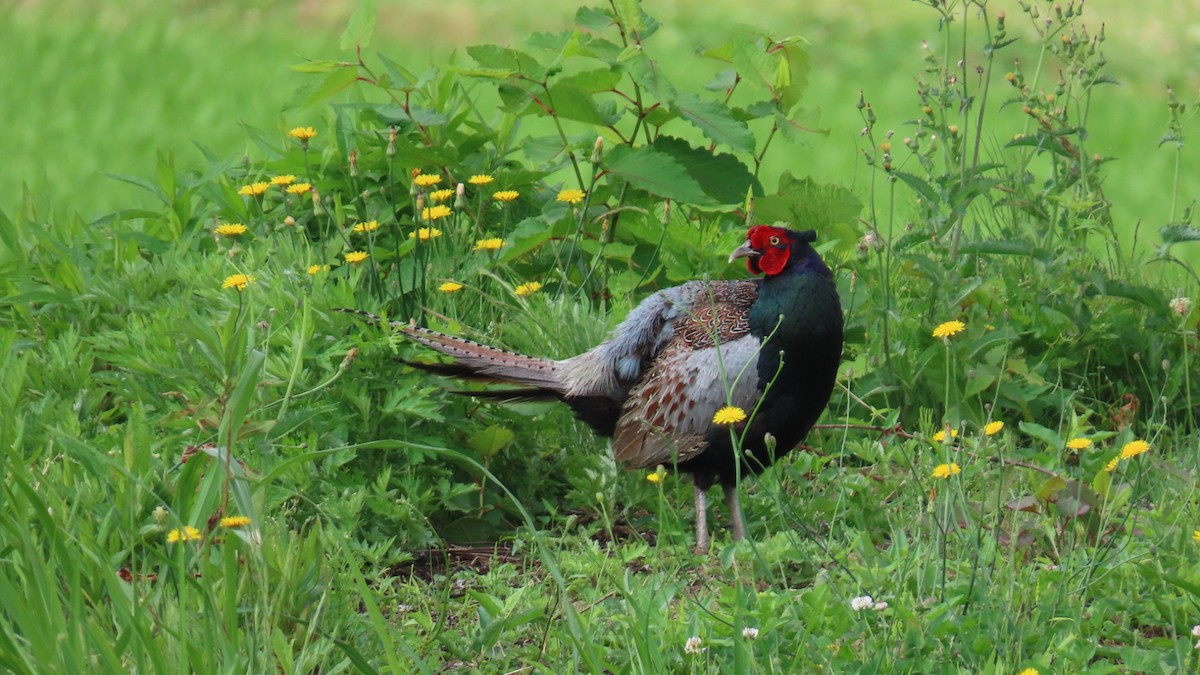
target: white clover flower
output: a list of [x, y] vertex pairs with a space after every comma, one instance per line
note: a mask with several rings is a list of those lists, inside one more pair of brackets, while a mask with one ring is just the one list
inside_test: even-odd
[[701, 638], [697, 636], [693, 636], [688, 638], [685, 644], [684, 650], [686, 654], [692, 655], [701, 653], [707, 650], [702, 646], [703, 642]]
[[1194, 637], [1196, 637], [1200, 638], [1200, 624], [1193, 626], [1191, 632]]
[[742, 637], [746, 639], [752, 640], [756, 640], [759, 635], [759, 629], [755, 627], [744, 627], [742, 631]]
[[1169, 303], [1169, 306], [1172, 311], [1179, 316], [1184, 316], [1189, 312], [1192, 304], [1190, 298], [1182, 296], [1173, 298]]
[[865, 595], [853, 598], [850, 601], [851, 608], [856, 611], [861, 611], [873, 607], [874, 602], [870, 595]]
[[876, 611], [881, 611], [888, 608], [889, 604], [885, 601], [879, 601], [874, 604], [873, 609]]

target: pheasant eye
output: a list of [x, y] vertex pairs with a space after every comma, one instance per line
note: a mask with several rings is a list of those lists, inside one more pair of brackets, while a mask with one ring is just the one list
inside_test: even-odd
[[778, 246], [781, 242], [780, 236], [771, 236], [768, 243], [772, 246]]

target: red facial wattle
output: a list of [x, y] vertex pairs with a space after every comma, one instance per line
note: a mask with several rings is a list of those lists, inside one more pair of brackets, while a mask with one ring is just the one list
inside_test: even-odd
[[748, 270], [753, 274], [763, 274], [769, 277], [781, 273], [786, 266], [790, 257], [791, 249], [790, 237], [787, 230], [764, 225], [759, 225], [751, 228], [748, 233], [748, 240], [752, 248], [760, 254], [755, 257], [748, 258], [747, 263]]

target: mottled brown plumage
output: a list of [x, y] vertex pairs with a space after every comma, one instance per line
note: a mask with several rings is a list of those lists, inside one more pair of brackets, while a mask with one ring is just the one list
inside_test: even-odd
[[[646, 469], [662, 465], [692, 474], [695, 484], [697, 549], [707, 549], [706, 492], [716, 481], [722, 484], [730, 510], [734, 539], [744, 538], [745, 531], [736, 489], [741, 477], [761, 470], [800, 441], [826, 406], [834, 383], [842, 345], [842, 314], [831, 273], [810, 245], [816, 234], [758, 225], [748, 231], [747, 241], [729, 259], [746, 258], [749, 270], [762, 277], [737, 281], [695, 281], [657, 292], [638, 305], [614, 331], [610, 339], [583, 354], [559, 361], [522, 355], [413, 326], [394, 324], [405, 336], [455, 359], [450, 364], [414, 364], [444, 375], [489, 379], [519, 384], [525, 388], [495, 393], [493, 397], [513, 400], [550, 397], [564, 401], [599, 434], [612, 437], [615, 459], [628, 468]], [[751, 418], [731, 429], [714, 423], [714, 412], [728, 405], [743, 409]], [[741, 437], [742, 447], [735, 451], [730, 436]]]

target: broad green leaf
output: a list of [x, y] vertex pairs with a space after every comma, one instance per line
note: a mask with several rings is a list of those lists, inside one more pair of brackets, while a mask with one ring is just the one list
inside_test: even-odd
[[676, 90], [674, 86], [659, 69], [658, 64], [643, 51], [640, 46], [635, 44], [628, 47], [618, 56], [618, 62], [623, 66], [638, 85], [660, 102], [669, 103], [676, 98]]
[[1055, 500], [1060, 491], [1067, 485], [1067, 481], [1056, 475], [1048, 477], [1035, 492], [1036, 496], [1043, 501], [1051, 502]]
[[1020, 431], [1033, 438], [1042, 442], [1048, 447], [1052, 449], [1058, 449], [1064, 446], [1064, 442], [1058, 433], [1051, 429], [1035, 423], [1024, 421], [1020, 421], [1018, 425]]
[[417, 77], [409, 70], [383, 54], [377, 52], [377, 56], [384, 66], [385, 72], [390, 78], [393, 86], [403, 91], [411, 91], [415, 89], [417, 85]]
[[667, 136], [659, 136], [652, 145], [655, 149], [670, 155], [683, 165], [688, 174], [698, 183], [705, 193], [721, 204], [740, 204], [745, 197], [748, 187], [756, 195], [763, 195], [764, 191], [761, 185], [745, 164], [732, 154], [714, 152], [692, 146], [684, 140]]
[[346, 66], [330, 72], [320, 82], [314, 82], [300, 88], [292, 95], [284, 106], [285, 110], [310, 107], [321, 102], [353, 84], [358, 78], [357, 68]]
[[828, 136], [830, 132], [829, 128], [821, 126], [821, 114], [819, 109], [797, 108], [787, 115], [781, 109], [776, 114], [776, 125], [784, 139], [794, 143], [805, 143], [813, 141], [818, 136]]
[[668, 198], [683, 204], [710, 205], [716, 202], [704, 193], [700, 186], [687, 172], [683, 165], [671, 156], [650, 147], [641, 147], [634, 150], [622, 144], [607, 155], [602, 165], [608, 176], [625, 180], [632, 186], [658, 196]]
[[497, 425], [492, 425], [471, 436], [467, 444], [484, 458], [489, 457], [495, 454], [512, 442], [515, 438], [515, 434], [507, 428]]
[[563, 82], [550, 86], [544, 101], [553, 106], [552, 111], [558, 117], [599, 126], [609, 126], [616, 123], [620, 116], [613, 101], [598, 101], [586, 91], [570, 83]]
[[744, 122], [737, 120], [728, 107], [719, 101], [704, 99], [690, 93], [683, 93], [678, 96], [672, 106], [675, 112], [701, 130], [705, 136], [716, 143], [726, 145], [736, 151], [753, 152], [755, 145], [755, 140], [753, 134]]
[[343, 62], [326, 60], [316, 60], [294, 65], [289, 67], [290, 70], [301, 73], [327, 73], [343, 66]]
[[568, 84], [588, 93], [593, 94], [603, 92], [608, 92], [616, 88], [622, 77], [621, 70], [614, 68], [607, 67], [588, 70], [560, 77], [555, 84], [560, 85]]
[[591, 7], [580, 7], [577, 11], [575, 17], [575, 22], [577, 26], [596, 32], [601, 32], [614, 25], [614, 18], [610, 11], [601, 8]]
[[634, 33], [641, 41], [656, 32], [659, 26], [658, 22], [643, 11], [640, 0], [613, 0], [612, 5], [616, 12], [617, 19], [623, 26], [626, 32]]
[[349, 19], [347, 26], [340, 39], [339, 47], [343, 50], [366, 47], [370, 42], [375, 27], [377, 13], [375, 0], [359, 0], [358, 6]]
[[778, 60], [774, 90], [775, 96], [782, 110], [789, 111], [801, 100], [808, 86], [808, 77], [810, 70], [810, 58], [808, 52], [798, 39], [784, 44], [774, 44], [774, 54]]
[[862, 203], [846, 188], [818, 183], [811, 178], [797, 179], [787, 172], [780, 178], [777, 193], [756, 199], [755, 206], [758, 221], [766, 223], [779, 221], [788, 223], [796, 229], [818, 229], [824, 242], [835, 238], [857, 241], [858, 235], [851, 225], [862, 211]]
[[540, 81], [546, 77], [545, 69], [536, 58], [529, 54], [515, 49], [493, 45], [478, 45], [467, 48], [468, 54], [483, 68], [498, 71], [508, 71], [536, 81]]

